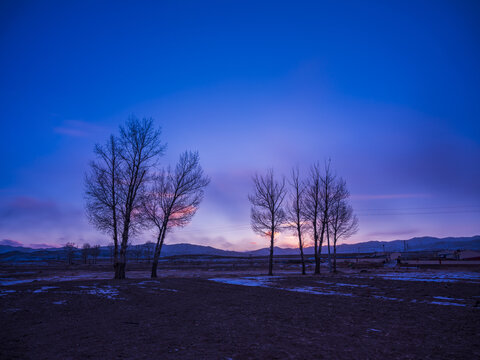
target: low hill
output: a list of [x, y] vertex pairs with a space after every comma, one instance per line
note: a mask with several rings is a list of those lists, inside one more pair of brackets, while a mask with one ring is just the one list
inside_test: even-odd
[[[383, 241], [371, 241], [353, 244], [342, 244], [337, 246], [337, 253], [363, 253], [382, 252], [425, 251], [455, 250], [460, 249], [480, 250], [480, 235], [470, 237], [449, 237], [445, 238], [425, 237], [418, 237], [407, 240]], [[269, 256], [269, 248], [264, 248], [253, 251], [240, 252], [218, 249], [213, 247], [184, 243], [180, 244], [164, 245], [161, 257], [185, 255], [202, 255], [231, 257], [252, 256]], [[0, 245], [0, 262], [25, 262], [55, 260], [60, 260], [64, 258], [65, 249], [61, 248], [35, 249], [24, 247], [5, 245]], [[287, 255], [297, 255], [299, 252], [297, 248], [285, 248], [275, 247], [274, 254], [278, 256]], [[100, 258], [109, 258], [111, 253], [111, 249], [105, 246], [100, 249]], [[313, 247], [308, 247], [303, 250], [306, 255], [313, 255], [314, 252]], [[145, 245], [134, 245], [129, 248], [131, 253], [134, 249], [143, 249]], [[80, 258], [81, 252], [79, 248], [75, 257]], [[324, 254], [328, 251], [325, 245], [321, 250]]]

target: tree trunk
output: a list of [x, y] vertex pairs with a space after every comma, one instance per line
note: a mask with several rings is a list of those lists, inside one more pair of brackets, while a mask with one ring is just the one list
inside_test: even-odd
[[333, 246], [333, 272], [335, 273], [337, 272], [336, 265], [336, 244], [337, 242], [336, 235], [334, 235]]
[[316, 264], [315, 274], [320, 274], [320, 261], [322, 249], [324, 237], [325, 231], [325, 223], [322, 222], [322, 227], [320, 236], [320, 240], [318, 248], [318, 267]]
[[126, 267], [126, 248], [127, 247], [122, 244], [119, 256], [115, 275], [115, 279], [125, 279], [126, 277], [125, 273]]
[[113, 239], [114, 241], [113, 260], [114, 267], [114, 271], [115, 275], [114, 274], [114, 279], [118, 279], [118, 269], [119, 265], [118, 256], [118, 236], [116, 228], [116, 226], [115, 226]]
[[127, 222], [124, 226], [124, 230], [122, 236], [122, 242], [121, 244], [117, 269], [116, 267], [115, 279], [125, 279], [126, 261], [127, 263], [126, 255], [128, 240], [128, 229], [129, 225]]
[[274, 232], [272, 228], [271, 233], [271, 241], [270, 248], [269, 265], [269, 271], [268, 275], [271, 276], [273, 275], [273, 259], [274, 241]]
[[330, 241], [329, 226], [327, 222], [326, 227], [327, 236], [328, 254], [328, 258], [329, 272], [332, 272], [331, 252], [330, 247]]
[[155, 248], [154, 256], [152, 264], [151, 278], [157, 278], [157, 273], [158, 263], [161, 252], [161, 248], [162, 248], [166, 232], [161, 229], [160, 228], [159, 233], [159, 234], [157, 238], [157, 242]]
[[303, 249], [303, 245], [301, 235], [301, 231], [300, 226], [297, 225], [297, 229], [299, 241], [299, 247], [301, 256], [302, 270], [302, 275], [305, 275], [306, 273], [304, 257]]
[[315, 269], [314, 273], [317, 274], [321, 273], [320, 272], [320, 267], [318, 251], [318, 236], [316, 220], [313, 225], [314, 225], [314, 251], [315, 265]]
[[157, 270], [158, 262], [155, 261], [152, 263], [151, 278], [157, 278]]

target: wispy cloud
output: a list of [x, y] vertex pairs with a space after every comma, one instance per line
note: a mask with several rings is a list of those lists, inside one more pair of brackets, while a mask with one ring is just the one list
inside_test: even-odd
[[63, 135], [71, 136], [76, 137], [87, 137], [104, 129], [100, 126], [92, 124], [87, 122], [76, 120], [66, 120], [60, 126], [53, 128], [54, 132]]
[[394, 230], [392, 231], [374, 232], [367, 233], [366, 236], [371, 237], [383, 237], [402, 236], [409, 235], [418, 234], [420, 230], [418, 229], [407, 229], [403, 230]]
[[43, 243], [35, 244], [34, 243], [27, 245], [31, 248], [36, 249], [53, 248], [56, 248], [61, 247], [57, 244], [53, 244]]
[[355, 194], [351, 196], [351, 199], [356, 200], [372, 200], [393, 199], [403, 199], [424, 198], [428, 198], [432, 196], [430, 194], [418, 193], [408, 193], [406, 194]]

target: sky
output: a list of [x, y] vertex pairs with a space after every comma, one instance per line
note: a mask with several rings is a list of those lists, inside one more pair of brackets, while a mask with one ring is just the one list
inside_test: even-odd
[[[346, 180], [361, 230], [344, 243], [374, 240], [384, 241], [424, 236], [471, 236], [480, 234], [480, 1], [288, 1], [119, 1], [6, 1], [0, 2], [0, 148], [1, 152], [0, 203], [0, 242], [38, 247], [64, 245], [67, 241], [106, 245], [111, 240], [88, 223], [85, 214], [83, 180], [96, 143], [103, 143], [131, 115], [154, 118], [167, 149], [161, 165], [173, 165], [183, 150], [199, 150], [202, 166], [212, 180], [192, 224], [169, 235], [166, 244], [186, 242], [233, 250], [249, 250], [268, 246], [268, 240], [254, 234], [250, 227], [250, 206], [247, 196], [252, 190], [252, 176], [273, 167], [276, 176], [286, 175], [297, 165], [305, 176], [311, 164], [329, 159], [336, 174]], [[282, 233], [276, 244], [280, 246], [296, 246], [294, 234]], [[149, 232], [135, 236], [134, 244], [154, 239]]]

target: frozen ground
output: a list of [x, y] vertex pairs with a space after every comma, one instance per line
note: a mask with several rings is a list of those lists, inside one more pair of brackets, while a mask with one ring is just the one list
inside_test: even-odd
[[[422, 297], [412, 298], [412, 294], [404, 294], [400, 291], [387, 291], [376, 286], [364, 284], [329, 281], [312, 279], [307, 286], [296, 286], [290, 281], [288, 277], [281, 277], [251, 276], [233, 278], [229, 277], [217, 278], [208, 279], [215, 282], [233, 285], [270, 288], [279, 290], [317, 295], [357, 297], [368, 297], [379, 300], [436, 305], [465, 307], [469, 305], [474, 305], [475, 309], [479, 309], [477, 300], [474, 296], [470, 299], [457, 297], [437, 296]], [[406, 273], [401, 274], [379, 274], [376, 276], [368, 276], [369, 281], [378, 278], [385, 280], [418, 281], [433, 281], [427, 276], [432, 276], [431, 273]], [[434, 278], [435, 282], [457, 282], [476, 283], [476, 279], [480, 279], [479, 274], [473, 273], [458, 272], [454, 274], [444, 273], [437, 273]], [[365, 278], [365, 276], [346, 276], [345, 279], [352, 278]], [[394, 292], [397, 296], [391, 296]]]
[[[453, 271], [399, 271], [382, 273], [384, 272], [375, 273], [375, 272], [368, 275], [370, 278], [377, 277], [390, 280], [415, 281], [434, 282], [459, 282], [459, 281], [475, 283], [480, 283], [480, 273], [471, 271], [457, 271], [451, 270]], [[354, 276], [362, 276], [361, 274]]]
[[100, 273], [65, 272], [66, 281], [60, 281], [62, 272], [52, 274], [9, 274], [12, 279], [31, 281], [0, 287], [0, 321], [3, 333], [0, 345], [0, 358], [15, 359], [137, 358], [186, 359], [300, 359], [315, 358], [314, 354], [322, 354], [323, 358], [360, 359], [445, 359], [480, 358], [480, 345], [477, 338], [480, 333], [480, 288], [473, 277], [464, 278], [457, 273], [446, 282], [402, 281], [383, 276], [384, 271], [377, 276], [371, 271], [367, 273], [351, 272], [335, 275], [324, 273], [319, 276], [309, 275], [304, 276], [280, 273], [274, 277], [255, 275], [235, 275], [231, 273], [173, 275], [152, 280], [145, 271], [141, 277], [115, 282], [107, 272], [108, 280], [99, 279]]

